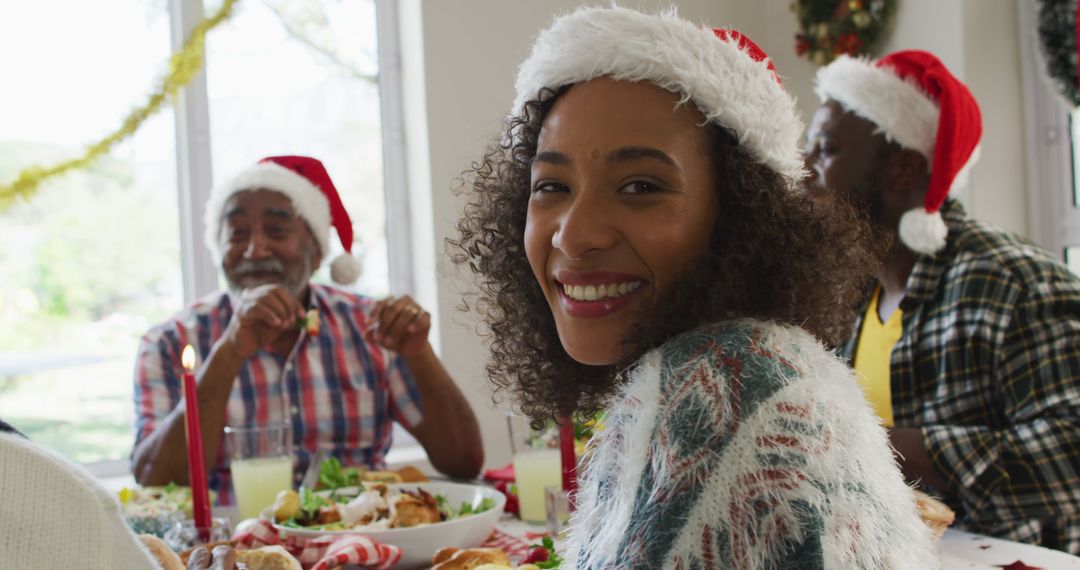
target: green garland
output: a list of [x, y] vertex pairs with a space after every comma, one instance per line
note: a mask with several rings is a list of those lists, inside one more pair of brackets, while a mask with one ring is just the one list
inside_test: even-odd
[[825, 65], [844, 53], [852, 56], [869, 55], [880, 40], [895, 14], [896, 0], [796, 0], [791, 6], [799, 21], [799, 30], [795, 37], [795, 50], [798, 55], [806, 57], [818, 65]]
[[204, 62], [205, 42], [206, 33], [228, 19], [237, 0], [223, 0], [219, 9], [212, 15], [204, 19], [197, 24], [181, 50], [172, 55], [169, 62], [169, 72], [161, 81], [159, 86], [143, 105], [131, 111], [124, 119], [120, 127], [97, 142], [87, 147], [82, 155], [50, 166], [31, 166], [21, 171], [13, 182], [0, 185], [0, 211], [6, 210], [19, 198], [27, 200], [34, 196], [44, 180], [72, 170], [85, 168], [120, 142], [134, 134], [146, 119], [161, 109], [167, 101], [175, 98], [180, 89], [189, 83], [201, 69]]

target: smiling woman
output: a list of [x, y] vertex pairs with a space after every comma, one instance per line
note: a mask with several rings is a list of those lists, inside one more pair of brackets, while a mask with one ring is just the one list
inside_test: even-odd
[[[531, 171], [532, 187], [525, 232], [526, 255], [553, 314], [562, 346], [573, 359], [587, 365], [610, 365], [621, 359], [624, 340], [635, 324], [641, 306], [664, 295], [706, 251], [717, 214], [717, 195], [707, 153], [701, 113], [689, 106], [677, 107], [678, 95], [649, 83], [629, 83], [600, 78], [570, 88], [555, 104], [546, 118]], [[638, 121], [624, 120], [636, 112]]]
[[851, 299], [857, 299], [881, 247], [851, 212], [816, 207], [796, 190], [800, 183], [757, 161], [729, 126], [707, 121], [700, 106], [679, 104], [680, 96], [649, 82], [632, 83], [603, 77], [573, 86], [544, 87], [508, 124], [504, 145], [492, 147], [472, 175], [472, 200], [458, 225], [457, 262], [471, 264], [480, 278], [492, 340], [488, 373], [498, 388], [512, 388], [524, 411], [533, 417], [561, 418], [577, 410], [588, 414], [602, 408], [618, 381], [618, 372], [673, 336], [704, 324], [747, 316], [802, 326], [830, 345], [844, 340], [854, 313]]
[[490, 377], [536, 421], [604, 408], [606, 430], [595, 439], [571, 524], [568, 566], [577, 568], [764, 567], [934, 567], [929, 540], [875, 418], [860, 397], [851, 372], [822, 346], [845, 338], [861, 286], [873, 269], [877, 253], [863, 222], [852, 222], [852, 212], [818, 205], [800, 192], [803, 171], [798, 142], [802, 125], [764, 52], [738, 32], [700, 28], [671, 14], [655, 16], [614, 8], [585, 9], [556, 20], [539, 38], [519, 72], [517, 101], [501, 143], [489, 149], [472, 174], [471, 201], [459, 226], [457, 262], [467, 263], [479, 277], [484, 317], [491, 331]]

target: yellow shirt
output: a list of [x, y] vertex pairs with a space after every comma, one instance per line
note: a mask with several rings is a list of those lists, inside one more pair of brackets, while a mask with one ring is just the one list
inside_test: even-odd
[[902, 334], [902, 312], [899, 308], [890, 315], [885, 323], [880, 322], [878, 306], [881, 290], [879, 286], [868, 305], [859, 336], [854, 359], [854, 368], [857, 373], [857, 377], [867, 399], [886, 427], [892, 427], [894, 422], [891, 400], [890, 365], [892, 350]]

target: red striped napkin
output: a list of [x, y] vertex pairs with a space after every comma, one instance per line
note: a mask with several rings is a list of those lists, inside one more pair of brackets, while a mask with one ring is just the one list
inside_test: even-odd
[[508, 532], [496, 528], [492, 534], [482, 546], [489, 548], [499, 548], [514, 560], [519, 560], [527, 556], [540, 542], [543, 538], [551, 535], [546, 532], [534, 532], [526, 531], [522, 533]]
[[401, 559], [402, 551], [396, 546], [383, 544], [361, 535], [336, 536], [326, 535], [310, 539], [300, 539], [292, 536], [282, 541], [277, 531], [269, 521], [260, 520], [243, 532], [237, 533], [232, 539], [238, 543], [239, 548], [257, 548], [268, 545], [281, 545], [299, 560], [305, 570], [325, 570], [347, 564], [363, 568], [380, 569], [390, 568]]

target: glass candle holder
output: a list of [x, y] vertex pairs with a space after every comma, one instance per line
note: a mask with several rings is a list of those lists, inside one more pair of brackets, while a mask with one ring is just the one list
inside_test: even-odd
[[562, 485], [552, 485], [544, 488], [546, 516], [546, 523], [548, 531], [553, 535], [558, 535], [566, 526], [570, 517], [570, 503], [568, 493], [562, 489]]
[[[186, 519], [175, 524], [165, 535], [164, 540], [168, 546], [177, 552], [191, 549], [205, 544], [230, 540], [231, 530], [227, 519], [219, 517], [211, 518], [212, 526], [207, 534], [199, 531], [204, 530], [196, 527], [194, 519]], [[209, 536], [208, 542], [204, 542], [201, 537], [203, 535]]]

